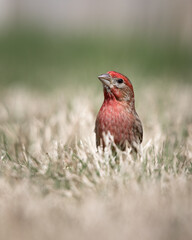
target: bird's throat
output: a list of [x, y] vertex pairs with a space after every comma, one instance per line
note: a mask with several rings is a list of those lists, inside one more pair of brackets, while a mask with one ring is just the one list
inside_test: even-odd
[[116, 100], [116, 99], [109, 86], [104, 86], [103, 90], [104, 88], [104, 99], [107, 100], [112, 99]]

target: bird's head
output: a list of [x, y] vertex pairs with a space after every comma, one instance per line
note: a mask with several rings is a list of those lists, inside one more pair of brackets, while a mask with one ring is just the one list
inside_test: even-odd
[[127, 77], [120, 73], [114, 71], [110, 71], [97, 77], [102, 82], [104, 89], [104, 93], [105, 99], [112, 98], [114, 98], [119, 101], [132, 102], [134, 102], [134, 94], [133, 87], [130, 81]]

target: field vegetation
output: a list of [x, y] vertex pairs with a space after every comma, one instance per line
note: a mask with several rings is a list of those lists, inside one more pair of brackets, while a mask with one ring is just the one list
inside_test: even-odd
[[[146, 39], [124, 37], [122, 41], [103, 39], [77, 37], [72, 40], [65, 37], [49, 40], [46, 36], [15, 34], [2, 36], [0, 42], [1, 83], [0, 99], [0, 239], [91, 239], [191, 239], [192, 207], [192, 113], [191, 108], [192, 98], [191, 71], [190, 62], [192, 55], [191, 48], [175, 43], [150, 42]], [[94, 128], [96, 115], [103, 101], [102, 87], [96, 76], [109, 70], [117, 70], [130, 77], [135, 89], [137, 111], [143, 123], [144, 129], [143, 153], [141, 158], [134, 158], [127, 152], [118, 151], [118, 157], [112, 155], [109, 148], [104, 152], [96, 150]]]

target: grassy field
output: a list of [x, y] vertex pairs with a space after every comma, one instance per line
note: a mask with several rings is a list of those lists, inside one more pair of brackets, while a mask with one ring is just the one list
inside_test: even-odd
[[43, 33], [24, 32], [9, 32], [5, 34], [0, 34], [0, 71], [1, 75], [0, 82], [1, 87], [24, 85], [34, 89], [40, 89], [45, 91], [65, 86], [95, 87], [95, 77], [102, 73], [110, 70], [114, 70], [125, 73], [132, 79], [136, 80], [134, 84], [139, 85], [156, 81], [157, 79], [166, 84], [171, 81], [174, 82], [192, 82], [192, 72], [191, 68], [192, 56], [192, 48], [184, 44], [173, 38], [153, 37], [149, 37], [137, 35], [130, 36], [124, 35], [121, 36], [109, 34], [100, 34], [100, 36], [88, 34], [83, 35], [66, 34], [54, 36]]
[[[118, 152], [118, 163], [108, 148], [104, 153], [96, 151], [95, 142], [94, 126], [96, 115], [103, 101], [103, 95], [101, 86], [96, 76], [111, 69], [115, 64], [114, 56], [118, 57], [117, 51], [118, 47], [114, 45], [113, 52], [107, 51], [109, 56], [99, 64], [100, 52], [94, 59], [92, 50], [86, 52], [89, 60], [85, 57], [80, 57], [81, 44], [71, 42], [68, 55], [60, 54], [66, 58], [59, 63], [53, 58], [53, 66], [49, 61], [54, 52], [44, 65], [33, 50], [28, 56], [30, 62], [24, 61], [26, 56], [16, 57], [13, 51], [5, 51], [5, 46], [9, 46], [9, 41], [1, 40], [0, 47], [4, 54], [4, 59], [1, 54], [2, 71], [0, 98], [0, 239], [30, 240], [37, 239], [143, 239], [151, 240], [159, 239], [192, 239], [192, 233], [191, 227], [192, 221], [192, 113], [191, 108], [192, 98], [191, 71], [189, 65], [190, 50], [186, 53], [166, 53], [166, 49], [160, 54], [163, 47], [153, 53], [159, 53], [159, 60], [153, 61], [152, 54], [148, 52], [149, 57], [143, 59], [136, 55], [131, 68], [131, 79], [135, 89], [137, 111], [143, 123], [144, 129], [143, 154], [141, 159], [133, 159], [128, 152]], [[125, 55], [119, 55], [120, 62], [115, 69], [127, 74], [125, 61], [129, 57]], [[77, 62], [73, 64], [70, 59], [71, 52]], [[68, 65], [62, 71], [62, 66], [65, 61]], [[134, 74], [134, 69], [139, 69], [138, 73]], [[101, 44], [101, 48], [106, 50], [105, 45]], [[125, 51], [123, 46], [119, 54]], [[137, 46], [131, 50], [137, 52]], [[174, 54], [180, 58], [174, 60]], [[142, 61], [145, 66], [139, 68]], [[55, 81], [51, 81], [51, 72]], [[79, 57], [80, 65], [77, 60], [75, 56]], [[98, 42], [96, 51], [100, 48]], [[54, 68], [49, 70], [49, 64]], [[73, 48], [79, 44], [79, 48]], [[165, 58], [167, 62], [163, 63]]]
[[76, 238], [81, 239], [115, 239], [191, 239], [192, 203], [192, 113], [190, 109], [192, 100], [191, 86], [177, 86], [164, 90], [151, 85], [136, 92], [138, 112], [143, 122], [144, 128], [143, 159], [132, 160], [128, 153], [119, 152], [119, 160], [117, 164], [109, 150], [104, 153], [97, 152], [95, 147], [94, 124], [96, 114], [102, 101], [102, 92], [98, 95], [90, 90], [85, 96], [84, 91], [74, 92], [64, 94], [60, 91], [47, 95], [32, 93], [26, 90], [9, 90], [1, 95], [0, 114], [0, 130], [1, 134], [0, 145], [0, 204], [1, 208], [0, 239], [64, 239]]

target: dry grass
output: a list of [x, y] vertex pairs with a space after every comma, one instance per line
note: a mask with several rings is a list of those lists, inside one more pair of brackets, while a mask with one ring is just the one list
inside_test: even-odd
[[119, 152], [118, 161], [107, 150], [105, 153], [97, 152], [95, 147], [94, 122], [96, 114], [102, 102], [102, 95], [98, 96], [90, 91], [88, 95], [81, 92], [76, 93], [68, 91], [54, 93], [47, 95], [42, 95], [24, 90], [9, 90], [1, 94], [0, 111], [0, 228], [0, 240], [13, 239], [17, 240], [28, 239], [153, 239], [192, 239], [192, 233], [191, 227], [192, 219], [192, 116], [191, 105], [192, 101], [191, 86], [184, 86], [180, 85], [163, 89], [155, 86], [136, 91], [137, 108], [144, 125], [143, 159], [132, 159], [128, 153]]

